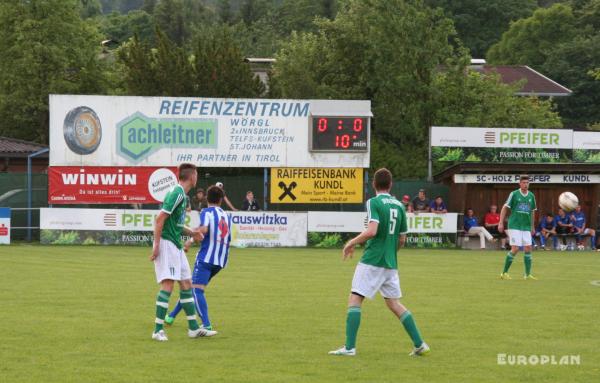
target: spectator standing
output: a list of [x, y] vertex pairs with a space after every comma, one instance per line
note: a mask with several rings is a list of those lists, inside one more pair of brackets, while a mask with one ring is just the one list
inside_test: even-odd
[[501, 248], [506, 248], [506, 238], [505, 234], [499, 232], [498, 227], [500, 220], [500, 215], [497, 210], [497, 205], [492, 204], [489, 209], [488, 213], [485, 214], [484, 219], [484, 225], [486, 229], [492, 236], [496, 235], [500, 237], [501, 243]]
[[486, 249], [485, 242], [486, 239], [491, 242], [496, 242], [495, 238], [484, 228], [486, 227], [479, 226], [478, 222], [477, 217], [474, 216], [474, 212], [472, 208], [468, 208], [466, 213], [464, 217], [464, 229], [467, 234], [472, 235], [478, 235], [480, 238], [480, 249]]
[[238, 209], [233, 206], [233, 205], [228, 198], [224, 189], [224, 184], [221, 182], [216, 182], [215, 186], [216, 186], [222, 189], [223, 191], [224, 196], [223, 200], [228, 207], [233, 211], [238, 211]]
[[405, 208], [405, 211], [408, 213], [412, 213], [413, 211], [412, 204], [411, 204], [409, 195], [404, 195], [401, 201]]
[[447, 208], [441, 196], [438, 196], [431, 202], [430, 207], [430, 211], [433, 213], [440, 214], [444, 214], [448, 212]]
[[203, 188], [198, 188], [195, 195], [192, 200], [192, 209], [199, 211], [200, 211], [205, 208], [208, 207], [208, 204], [205, 191]]
[[257, 201], [255, 200], [254, 195], [252, 191], [248, 191], [246, 194], [246, 197], [243, 202], [241, 210], [244, 211], [257, 211], [261, 210], [259, 205]]
[[420, 189], [417, 196], [412, 200], [412, 204], [413, 212], [418, 213], [422, 213], [429, 212], [430, 210], [430, 201], [426, 198], [426, 194], [425, 189]]

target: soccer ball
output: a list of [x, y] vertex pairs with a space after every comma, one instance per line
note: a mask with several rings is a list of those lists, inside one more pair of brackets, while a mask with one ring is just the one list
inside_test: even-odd
[[223, 187], [223, 183], [221, 182], [216, 182], [215, 186], [216, 186], [222, 189]]
[[559, 197], [558, 202], [559, 206], [564, 210], [567, 212], [569, 212], [573, 210], [578, 206], [579, 202], [577, 196], [570, 192], [563, 192]]

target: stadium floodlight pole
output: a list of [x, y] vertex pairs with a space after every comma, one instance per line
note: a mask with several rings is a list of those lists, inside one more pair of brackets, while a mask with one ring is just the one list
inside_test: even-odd
[[429, 126], [429, 135], [428, 156], [428, 172], [427, 181], [429, 182], [433, 182], [432, 171], [432, 151], [431, 147], [432, 141], [432, 128], [433, 127]]
[[32, 211], [31, 213], [32, 205], [32, 158], [45, 153], [49, 152], [49, 148], [45, 148], [33, 153], [28, 155], [27, 162], [27, 187], [28, 191], [27, 198], [27, 242], [31, 242], [31, 231]]

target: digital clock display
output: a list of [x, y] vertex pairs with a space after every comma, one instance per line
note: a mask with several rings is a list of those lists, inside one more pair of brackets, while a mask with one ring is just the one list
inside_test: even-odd
[[368, 152], [369, 122], [369, 117], [352, 117], [312, 116], [311, 145], [311, 151], [327, 151], [334, 152], [338, 151], [345, 152]]

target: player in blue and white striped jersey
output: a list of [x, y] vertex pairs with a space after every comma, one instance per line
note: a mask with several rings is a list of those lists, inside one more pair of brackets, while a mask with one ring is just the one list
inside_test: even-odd
[[[202, 210], [200, 217], [200, 230], [204, 236], [196, 258], [192, 279], [192, 287], [197, 311], [201, 317], [205, 329], [213, 329], [208, 314], [208, 308], [205, 293], [206, 288], [211, 279], [227, 264], [231, 239], [231, 218], [220, 206], [224, 198], [223, 189], [213, 185], [207, 189], [208, 207]], [[172, 324], [176, 316], [181, 309], [179, 302], [174, 309], [165, 319], [166, 324]], [[187, 251], [194, 240], [188, 240], [183, 247]]]

